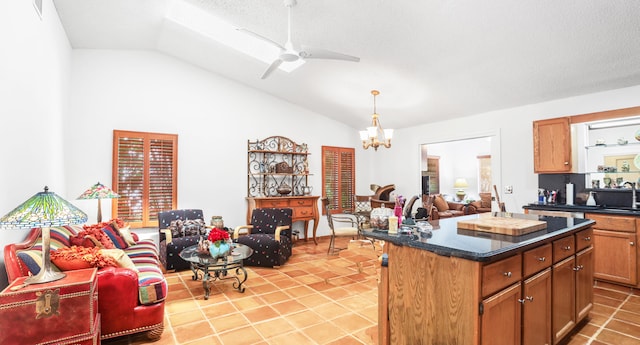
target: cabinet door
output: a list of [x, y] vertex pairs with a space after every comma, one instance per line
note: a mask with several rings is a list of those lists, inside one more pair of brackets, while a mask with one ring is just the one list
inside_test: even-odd
[[488, 298], [483, 301], [483, 312], [481, 316], [481, 344], [488, 345], [517, 345], [521, 344], [521, 318], [522, 306], [520, 302], [521, 290], [521, 283], [517, 283], [507, 288]]
[[594, 246], [595, 250], [594, 263], [594, 278], [614, 282], [633, 285], [637, 285], [637, 269], [636, 242], [636, 233], [610, 231], [594, 229]]
[[569, 118], [560, 118], [538, 121], [533, 122], [534, 152], [534, 173], [550, 173], [571, 172], [572, 167], [571, 162], [571, 142]]
[[576, 322], [579, 322], [587, 316], [593, 305], [593, 284], [594, 280], [593, 269], [593, 255], [594, 251], [593, 246], [580, 252], [576, 256], [576, 315], [577, 319]]
[[551, 292], [552, 288], [551, 273], [551, 269], [549, 268], [534, 276], [525, 281], [523, 291], [523, 296], [522, 345], [532, 345], [551, 344]]
[[574, 328], [576, 324], [575, 311], [575, 273], [574, 269], [575, 265], [575, 256], [571, 256], [553, 266], [552, 277], [552, 299], [553, 303], [552, 310], [552, 324], [553, 344], [556, 344]]

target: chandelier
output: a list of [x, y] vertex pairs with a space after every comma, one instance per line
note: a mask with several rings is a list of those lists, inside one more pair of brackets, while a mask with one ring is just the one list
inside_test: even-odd
[[374, 104], [372, 118], [372, 125], [365, 130], [359, 132], [360, 134], [360, 139], [362, 140], [363, 148], [367, 149], [372, 146], [376, 152], [378, 148], [381, 144], [388, 149], [391, 145], [391, 141], [393, 134], [393, 129], [383, 129], [381, 125], [379, 120], [379, 116], [376, 111], [376, 97], [380, 92], [377, 90], [372, 90], [371, 93], [374, 99]]

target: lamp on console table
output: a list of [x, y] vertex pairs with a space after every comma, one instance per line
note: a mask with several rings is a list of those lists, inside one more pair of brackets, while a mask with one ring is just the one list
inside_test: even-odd
[[65, 277], [64, 273], [51, 270], [50, 253], [50, 227], [55, 226], [61, 226], [82, 223], [87, 220], [87, 215], [82, 211], [54, 193], [48, 191], [48, 187], [44, 186], [44, 191], [36, 194], [0, 219], [0, 228], [5, 229], [42, 228], [42, 266], [39, 272], [34, 276], [28, 278], [24, 281], [24, 285], [44, 283], [61, 279]]
[[465, 178], [457, 178], [454, 183], [454, 188], [457, 189], [456, 194], [456, 195], [460, 201], [464, 200], [464, 198], [466, 194], [464, 190], [468, 187], [468, 184]]
[[119, 198], [118, 194], [109, 188], [99, 182], [92, 186], [80, 195], [77, 199], [98, 199], [98, 204], [97, 223], [102, 223], [101, 204], [101, 199], [108, 199]]

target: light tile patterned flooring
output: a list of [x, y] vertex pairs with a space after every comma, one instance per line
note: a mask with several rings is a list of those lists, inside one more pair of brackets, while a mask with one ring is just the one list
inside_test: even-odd
[[[293, 255], [285, 265], [279, 268], [247, 267], [248, 275], [245, 292], [241, 293], [231, 287], [234, 280], [217, 281], [212, 284], [210, 297], [205, 301], [202, 282], [192, 280], [190, 271], [168, 273], [169, 291], [165, 308], [165, 329], [160, 340], [152, 344], [234, 344], [377, 344], [377, 278], [379, 274], [377, 258], [381, 252], [379, 245], [375, 252], [370, 243], [366, 246], [351, 245], [349, 250], [342, 251], [337, 255], [327, 255], [328, 238], [321, 238], [317, 246], [312, 242], [298, 241], [293, 249]], [[142, 344], [150, 342], [141, 336], [129, 336], [103, 341], [104, 344]], [[338, 247], [347, 247], [348, 239], [339, 239]]]
[[[231, 286], [233, 280], [214, 282], [209, 300], [205, 300], [201, 281], [192, 281], [190, 271], [168, 273], [169, 293], [166, 304], [165, 329], [161, 339], [153, 344], [233, 344], [377, 344], [377, 279], [379, 271], [376, 258], [381, 252], [379, 246], [375, 252], [370, 246], [344, 251], [335, 256], [327, 256], [328, 238], [321, 238], [317, 247], [311, 242], [298, 241], [291, 259], [282, 267], [273, 269], [249, 267], [245, 293], [240, 293]], [[564, 343], [568, 345], [640, 345], [640, 292], [611, 284], [598, 282], [594, 290], [594, 306], [586, 323]], [[151, 343], [142, 336], [129, 336], [109, 340], [102, 343], [117, 345]], [[341, 247], [347, 245], [345, 239], [339, 239]]]

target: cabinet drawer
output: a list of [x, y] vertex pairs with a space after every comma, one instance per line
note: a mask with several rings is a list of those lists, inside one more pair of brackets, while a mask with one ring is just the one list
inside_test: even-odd
[[636, 231], [635, 223], [635, 219], [632, 217], [618, 216], [614, 215], [596, 214], [587, 214], [585, 218], [591, 219], [596, 221], [594, 228], [606, 230], [632, 232]]
[[313, 200], [309, 199], [291, 199], [289, 205], [292, 207], [311, 206], [313, 205]]
[[576, 244], [575, 242], [576, 252], [588, 247], [589, 246], [593, 244], [593, 229], [589, 228], [576, 233], [575, 238]]
[[309, 218], [313, 216], [313, 208], [311, 207], [295, 207], [297, 208], [293, 208], [293, 218]]
[[275, 199], [277, 200], [262, 200], [257, 207], [260, 208], [288, 208], [289, 206], [289, 201], [285, 199], [283, 200], [279, 200]]
[[522, 276], [522, 258], [520, 254], [512, 257], [484, 266], [482, 270], [482, 295], [485, 297], [520, 280]]
[[575, 252], [575, 243], [574, 236], [572, 235], [560, 239], [553, 242], [553, 262], [555, 263], [560, 261], [574, 254]]
[[526, 277], [538, 272], [546, 268], [551, 266], [552, 258], [552, 247], [551, 242], [542, 246], [527, 251], [523, 254], [523, 258], [524, 276]]

